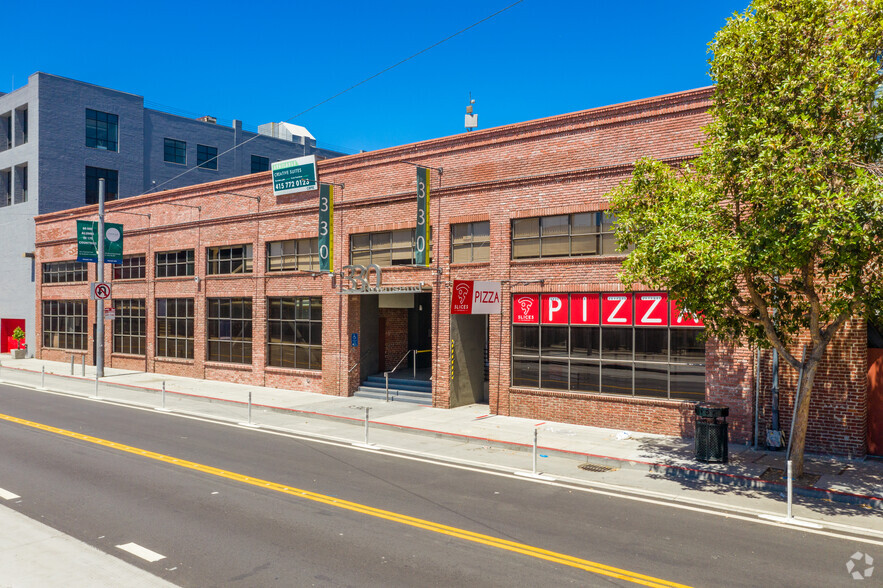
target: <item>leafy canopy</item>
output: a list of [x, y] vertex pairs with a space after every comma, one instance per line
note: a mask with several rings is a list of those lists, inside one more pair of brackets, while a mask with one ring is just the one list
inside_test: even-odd
[[700, 156], [679, 170], [648, 158], [637, 162], [631, 181], [614, 191], [611, 204], [617, 212], [617, 236], [621, 246], [635, 246], [624, 265], [623, 282], [668, 289], [688, 310], [703, 312], [708, 332], [726, 341], [746, 341], [783, 349], [799, 331], [810, 332], [814, 343], [826, 343], [849, 316], [876, 314], [883, 300], [883, 199], [876, 165], [883, 149], [883, 101], [874, 97], [883, 80], [883, 2], [879, 0], [758, 0], [744, 13], [734, 15], [709, 45], [711, 77], [715, 83], [711, 119]]

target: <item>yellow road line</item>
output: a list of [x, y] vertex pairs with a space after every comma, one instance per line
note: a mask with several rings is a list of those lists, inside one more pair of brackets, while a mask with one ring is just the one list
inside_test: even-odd
[[2, 420], [113, 449], [215, 476], [258, 487], [406, 525], [529, 556], [555, 563], [651, 587], [688, 588], [684, 585], [614, 567], [516, 542], [490, 536], [348, 501], [317, 493], [280, 484], [161, 454], [7, 415], [0, 414]]

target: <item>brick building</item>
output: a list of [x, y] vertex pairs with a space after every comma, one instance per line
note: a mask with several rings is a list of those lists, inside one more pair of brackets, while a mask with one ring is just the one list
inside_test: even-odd
[[[318, 272], [318, 191], [274, 197], [269, 173], [219, 181], [108, 203], [107, 221], [125, 223], [124, 264], [113, 268], [114, 325], [106, 330], [107, 366], [349, 396], [374, 375], [390, 370], [406, 358], [392, 378], [431, 379], [431, 404], [445, 408], [487, 402], [492, 413], [664, 434], [691, 435], [695, 400], [719, 401], [730, 406], [731, 439], [748, 443], [754, 431], [755, 352], [703, 341], [701, 321], [681, 315], [666, 293], [624, 288], [616, 276], [624, 255], [614, 251], [606, 193], [631, 174], [633, 161], [647, 155], [676, 165], [697, 155], [712, 89], [706, 88], [323, 161], [319, 165], [320, 182], [335, 184], [333, 228], [333, 274]], [[76, 265], [75, 219], [95, 218], [95, 206], [39, 216], [36, 221], [38, 276], [38, 357], [62, 361], [81, 353], [93, 362], [94, 305], [88, 303], [88, 282], [95, 279], [95, 266]], [[826, 452], [864, 454], [869, 421], [865, 322], [853, 321], [838, 341], [816, 384], [808, 449]], [[454, 280], [500, 281], [501, 314], [451, 315]], [[431, 168], [432, 257], [427, 267], [415, 266], [416, 187], [415, 164]], [[787, 431], [795, 380], [783, 365], [781, 415]], [[760, 435], [769, 421], [768, 380], [760, 381]], [[368, 270], [369, 292], [354, 293], [359, 265], [382, 270]], [[762, 355], [762, 373], [768, 373], [769, 356]]]

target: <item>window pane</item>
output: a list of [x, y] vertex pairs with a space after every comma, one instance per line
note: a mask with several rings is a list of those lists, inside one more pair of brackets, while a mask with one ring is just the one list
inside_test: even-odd
[[596, 358], [600, 357], [599, 345], [600, 337], [600, 327], [581, 327], [573, 326], [570, 332], [571, 357], [578, 358]]
[[512, 379], [512, 385], [518, 387], [524, 387], [539, 388], [539, 359], [528, 359], [516, 358], [513, 360]]
[[568, 356], [568, 326], [543, 326], [541, 332], [542, 349], [541, 354], [545, 356]]
[[540, 239], [526, 239], [513, 241], [513, 258], [517, 259], [522, 258], [538, 258], [540, 255]]
[[678, 399], [702, 401], [705, 400], [705, 371], [704, 366], [691, 366], [671, 365], [671, 399]]
[[601, 337], [602, 343], [602, 358], [607, 359], [632, 359], [632, 328], [603, 328]]
[[539, 355], [539, 326], [512, 326], [513, 353], [517, 355]]
[[572, 215], [571, 219], [571, 234], [574, 235], [593, 234], [597, 232], [597, 226], [595, 222], [597, 216], [596, 213], [581, 213]]
[[570, 252], [570, 238], [567, 236], [562, 236], [558, 237], [544, 237], [541, 242], [542, 246], [542, 257], [554, 257], [569, 256]]
[[547, 389], [552, 389], [567, 390], [569, 386], [568, 379], [568, 364], [567, 360], [555, 360], [541, 359], [541, 387]]
[[571, 238], [571, 255], [593, 255], [597, 254], [598, 236], [596, 235], [576, 235]]
[[518, 219], [513, 221], [513, 225], [512, 232], [513, 238], [539, 237], [539, 218], [530, 218], [528, 219]]
[[664, 364], [651, 364], [635, 363], [635, 395], [640, 396], [646, 396], [664, 398], [668, 397], [667, 383], [668, 375], [668, 366]]
[[671, 361], [682, 363], [699, 363], [704, 364], [705, 360], [705, 343], [701, 337], [703, 333], [703, 329], [683, 329], [671, 328]]
[[635, 359], [638, 360], [664, 362], [668, 362], [668, 330], [664, 328], [635, 328]]
[[583, 363], [572, 361], [570, 367], [570, 389], [575, 391], [590, 392], [599, 392], [599, 385], [600, 365], [596, 362]]
[[609, 394], [632, 395], [632, 364], [601, 363], [601, 392]]
[[540, 220], [541, 232], [541, 237], [569, 235], [569, 215], [559, 215], [557, 216], [542, 217]]

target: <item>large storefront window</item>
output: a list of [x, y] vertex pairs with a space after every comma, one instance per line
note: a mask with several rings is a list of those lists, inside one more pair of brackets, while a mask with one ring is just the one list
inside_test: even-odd
[[115, 314], [113, 322], [113, 353], [144, 355], [146, 346], [146, 308], [144, 299], [113, 299]]
[[42, 345], [46, 348], [53, 348], [86, 351], [88, 338], [88, 319], [87, 302], [83, 300], [43, 300], [42, 305]]
[[252, 300], [248, 298], [211, 298], [206, 301], [208, 306], [207, 323], [207, 360], [221, 362], [247, 364], [252, 364]]
[[156, 299], [156, 343], [155, 356], [160, 357], [166, 357], [190, 359], [194, 359], [194, 300], [190, 298]]
[[268, 299], [268, 329], [267, 362], [270, 366], [316, 370], [320, 370], [322, 365], [322, 297], [285, 297]]
[[686, 400], [705, 400], [705, 350], [701, 320], [682, 313], [666, 293], [592, 293], [588, 294], [521, 294], [513, 296], [512, 317], [512, 386]]

